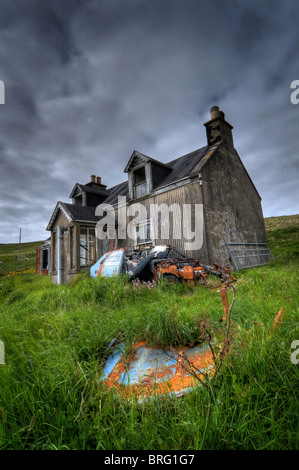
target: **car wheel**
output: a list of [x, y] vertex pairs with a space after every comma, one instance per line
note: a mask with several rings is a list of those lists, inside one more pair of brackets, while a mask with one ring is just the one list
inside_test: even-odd
[[164, 273], [163, 277], [166, 281], [172, 284], [180, 284], [182, 283], [181, 279], [180, 279], [176, 276], [172, 274], [167, 274], [165, 275]]

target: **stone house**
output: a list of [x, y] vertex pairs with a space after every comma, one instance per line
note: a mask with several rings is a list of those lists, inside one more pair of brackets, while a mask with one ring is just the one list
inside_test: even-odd
[[[188, 154], [166, 163], [161, 162], [134, 150], [124, 170], [127, 175], [127, 180], [109, 189], [102, 183], [101, 178], [93, 175], [87, 184], [75, 184], [70, 195], [71, 203], [58, 201], [47, 227], [51, 234], [51, 253], [50, 274], [54, 283], [70, 281], [82, 268], [92, 265], [105, 252], [122, 247], [140, 249], [146, 249], [158, 244], [170, 244], [186, 255], [198, 258], [204, 263], [213, 262], [236, 269], [266, 263], [271, 255], [268, 249], [260, 196], [234, 147], [232, 132], [233, 127], [225, 120], [224, 113], [215, 105], [211, 110], [211, 118], [205, 123], [207, 138], [207, 145]], [[169, 209], [173, 204], [178, 208], [189, 205], [190, 209], [190, 220], [194, 234], [198, 228], [195, 222], [195, 206], [201, 209], [201, 246], [197, 249], [189, 250], [185, 239], [177, 237], [172, 223], [166, 238], [161, 238], [164, 219], [159, 211], [155, 220], [151, 215], [150, 208], [154, 205], [159, 206], [165, 204]], [[96, 235], [96, 225], [106, 214], [95, 215], [97, 206], [102, 204], [115, 209], [115, 228], [120, 224], [121, 210], [125, 209], [125, 224], [130, 222], [130, 208], [137, 203], [143, 204], [146, 211], [144, 218], [136, 223], [136, 236], [133, 240], [128, 236], [120, 237], [118, 231], [106, 224], [106, 239], [99, 239]], [[178, 215], [170, 211], [170, 222]], [[156, 230], [154, 239], [151, 230], [154, 225]]]

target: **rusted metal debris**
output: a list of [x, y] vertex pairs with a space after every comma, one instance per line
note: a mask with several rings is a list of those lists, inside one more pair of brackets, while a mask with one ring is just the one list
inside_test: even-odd
[[[107, 387], [115, 389], [125, 398], [138, 398], [139, 403], [153, 396], [169, 394], [173, 396], [181, 396], [194, 389], [196, 383], [206, 384], [208, 378], [218, 373], [229, 345], [229, 332], [231, 320], [231, 310], [235, 300], [235, 278], [228, 269], [215, 263], [208, 265], [202, 264], [197, 260], [185, 257], [169, 247], [163, 251], [158, 251], [147, 257], [134, 256], [128, 259], [123, 249], [112, 253], [110, 261], [117, 261], [117, 263], [109, 262], [106, 266], [100, 263], [96, 266], [95, 275], [117, 275], [123, 272], [130, 273], [132, 280], [140, 278], [145, 281], [159, 282], [162, 277], [171, 281], [191, 285], [199, 284], [209, 287], [208, 280], [209, 275], [215, 276], [220, 281], [217, 287], [211, 289], [219, 291], [222, 299], [223, 313], [221, 321], [226, 321], [226, 332], [222, 347], [216, 358], [212, 345], [212, 339], [211, 335], [200, 342], [174, 348], [162, 349], [158, 347], [150, 347], [144, 342], [139, 342], [133, 346], [133, 352], [126, 357], [123, 343], [118, 344], [119, 337], [112, 342], [108, 347], [111, 351], [102, 372], [101, 381], [105, 383]], [[282, 306], [275, 318], [272, 329], [276, 327], [282, 318], [283, 312]], [[233, 291], [233, 300], [229, 306], [227, 290], [231, 287]], [[103, 259], [109, 259], [108, 253]], [[126, 264], [126, 272], [122, 265]]]
[[228, 307], [227, 288], [236, 282], [236, 278], [231, 274], [230, 270], [214, 263], [211, 265], [200, 264], [198, 260], [188, 260], [187, 263], [174, 259], [175, 260], [163, 261], [156, 265], [153, 271], [153, 277], [157, 282], [162, 276], [166, 279], [170, 277], [175, 281], [182, 282], [189, 285], [200, 284], [207, 286], [207, 280], [208, 276], [213, 275], [217, 277], [222, 283], [218, 290], [220, 291], [223, 307], [224, 314], [221, 321], [223, 321], [227, 318], [229, 306]]
[[212, 351], [207, 344], [201, 344], [197, 346], [192, 345], [164, 350], [156, 347], [150, 347], [144, 342], [140, 342], [134, 345], [133, 353], [128, 357], [124, 356], [124, 344], [122, 343], [116, 346], [106, 363], [102, 373], [101, 379], [108, 387], [116, 390], [125, 398], [138, 398], [139, 403], [153, 396], [168, 394], [172, 396], [181, 396], [193, 390], [196, 383], [198, 383], [196, 376], [206, 377], [213, 375], [215, 366]]
[[162, 276], [167, 279], [189, 284], [200, 283], [206, 285], [208, 276], [213, 275], [217, 277], [227, 286], [236, 280], [232, 275], [229, 269], [214, 263], [210, 265], [200, 263], [198, 259], [189, 258], [179, 252], [173, 247], [169, 245], [154, 246], [149, 254], [142, 251], [130, 251], [123, 248], [105, 253], [90, 269], [90, 277], [102, 276], [107, 277], [123, 274], [129, 275], [130, 280], [139, 279], [140, 281], [159, 280]]
[[[194, 389], [194, 384], [200, 382], [204, 385], [207, 378], [219, 370], [219, 365], [215, 366], [215, 357], [210, 337], [207, 342], [202, 342], [197, 345], [192, 344], [175, 348], [163, 349], [148, 346], [145, 342], [140, 342], [134, 345], [132, 354], [126, 357], [123, 343], [115, 345], [116, 341], [108, 347], [113, 351], [106, 361], [101, 379], [109, 387], [119, 391], [124, 398], [137, 397], [140, 402], [154, 395], [173, 394], [178, 397]], [[195, 259], [185, 257], [170, 246], [163, 246], [155, 248], [147, 257], [139, 253], [134, 253], [129, 256], [124, 249], [116, 250], [105, 255], [91, 269], [91, 277], [117, 275], [125, 273], [130, 275], [130, 280], [153, 281], [158, 282], [163, 278], [169, 281], [191, 285], [199, 284], [208, 287], [208, 276], [215, 276], [219, 282], [216, 288], [221, 294], [223, 309], [222, 321], [228, 320], [229, 326], [231, 306], [228, 305], [227, 289], [234, 284], [236, 280], [229, 269], [216, 264], [206, 265]]]
[[[214, 352], [214, 346], [210, 333], [205, 337], [186, 346], [172, 347], [166, 349], [148, 346], [145, 341], [134, 344], [132, 352], [126, 356], [124, 343], [120, 343], [122, 334], [113, 340], [108, 347], [111, 352], [104, 366], [100, 380], [109, 388], [117, 391], [125, 399], [137, 398], [139, 403], [155, 396], [168, 395], [172, 397], [180, 397], [193, 390], [196, 384], [201, 384], [207, 386], [208, 380], [219, 372], [229, 345], [229, 332], [230, 316], [235, 297], [235, 290], [233, 286], [234, 298], [230, 305], [226, 304], [227, 312], [227, 318], [226, 334], [222, 347], [216, 356]], [[283, 306], [276, 315], [273, 325], [274, 329], [282, 318], [283, 311]], [[227, 299], [222, 289], [222, 294], [226, 303]]]
[[235, 283], [236, 279], [231, 273], [229, 269], [214, 263], [210, 265], [200, 263], [198, 259], [188, 258], [169, 245], [158, 246], [153, 248], [148, 256], [144, 256], [142, 252], [134, 251], [130, 253], [123, 248], [106, 253], [90, 270], [90, 277], [104, 276], [106, 277], [117, 276], [121, 274], [129, 274], [130, 280], [153, 281], [158, 282], [162, 277], [169, 281], [177, 283], [182, 283], [190, 285], [199, 284], [207, 286], [207, 281], [209, 276], [213, 276], [220, 280], [221, 283], [220, 292], [222, 300], [224, 314], [222, 318], [223, 322], [227, 317], [228, 309], [227, 288]]
[[199, 260], [187, 259], [182, 261], [175, 258], [165, 261], [158, 262], [153, 269], [153, 276], [155, 280], [159, 280], [161, 276], [166, 277], [170, 275], [173, 276], [180, 281], [187, 284], [192, 285], [196, 283], [207, 285], [207, 279], [209, 275], [213, 275], [220, 279], [226, 287], [227, 286], [235, 282], [236, 278], [231, 273], [229, 269], [214, 263], [210, 265], [200, 263]]

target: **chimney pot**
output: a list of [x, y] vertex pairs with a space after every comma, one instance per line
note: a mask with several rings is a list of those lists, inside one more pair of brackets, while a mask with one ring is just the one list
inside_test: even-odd
[[208, 144], [209, 145], [215, 144], [217, 142], [225, 142], [229, 146], [233, 147], [233, 139], [232, 132], [233, 126], [226, 121], [224, 112], [221, 109], [220, 111], [218, 106], [214, 106], [210, 108], [211, 119], [203, 124], [206, 128]]
[[219, 107], [218, 106], [214, 106], [210, 108], [211, 120], [218, 118], [220, 115]]
[[97, 184], [101, 184], [101, 177], [99, 176], [97, 176], [96, 180]]
[[93, 184], [94, 183], [96, 182], [96, 176], [95, 175], [91, 175], [90, 180]]

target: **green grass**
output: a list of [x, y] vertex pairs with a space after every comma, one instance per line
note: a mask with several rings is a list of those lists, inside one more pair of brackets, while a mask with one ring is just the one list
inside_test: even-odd
[[5, 274], [17, 272], [31, 271], [36, 269], [36, 248], [42, 244], [41, 240], [36, 242], [22, 243], [19, 251], [19, 244], [0, 244], [0, 261], [2, 261], [1, 266], [1, 275]]
[[[232, 312], [231, 344], [219, 374], [211, 380], [209, 388], [198, 386], [194, 391], [179, 399], [156, 398], [139, 406], [135, 400], [125, 401], [98, 381], [100, 371], [108, 354], [107, 347], [112, 338], [122, 332], [122, 338], [128, 348], [135, 340], [145, 340], [150, 344], [162, 346], [185, 344], [199, 337], [201, 321], [205, 321], [214, 337], [221, 339], [225, 331], [225, 324], [219, 322], [222, 312], [220, 295], [202, 287], [168, 286], [163, 283], [153, 289], [134, 289], [125, 278], [90, 280], [85, 273], [81, 274], [70, 284], [61, 286], [53, 285], [48, 277], [31, 274], [0, 278], [0, 339], [5, 343], [5, 365], [0, 365], [0, 449], [137, 449], [160, 450], [229, 449], [298, 449], [298, 365], [291, 363], [291, 342], [299, 339], [298, 316], [298, 224], [282, 224], [280, 218], [268, 230], [268, 241], [276, 261], [266, 266], [237, 273], [236, 299]], [[280, 325], [272, 330], [273, 320], [282, 306], [285, 314]]]

